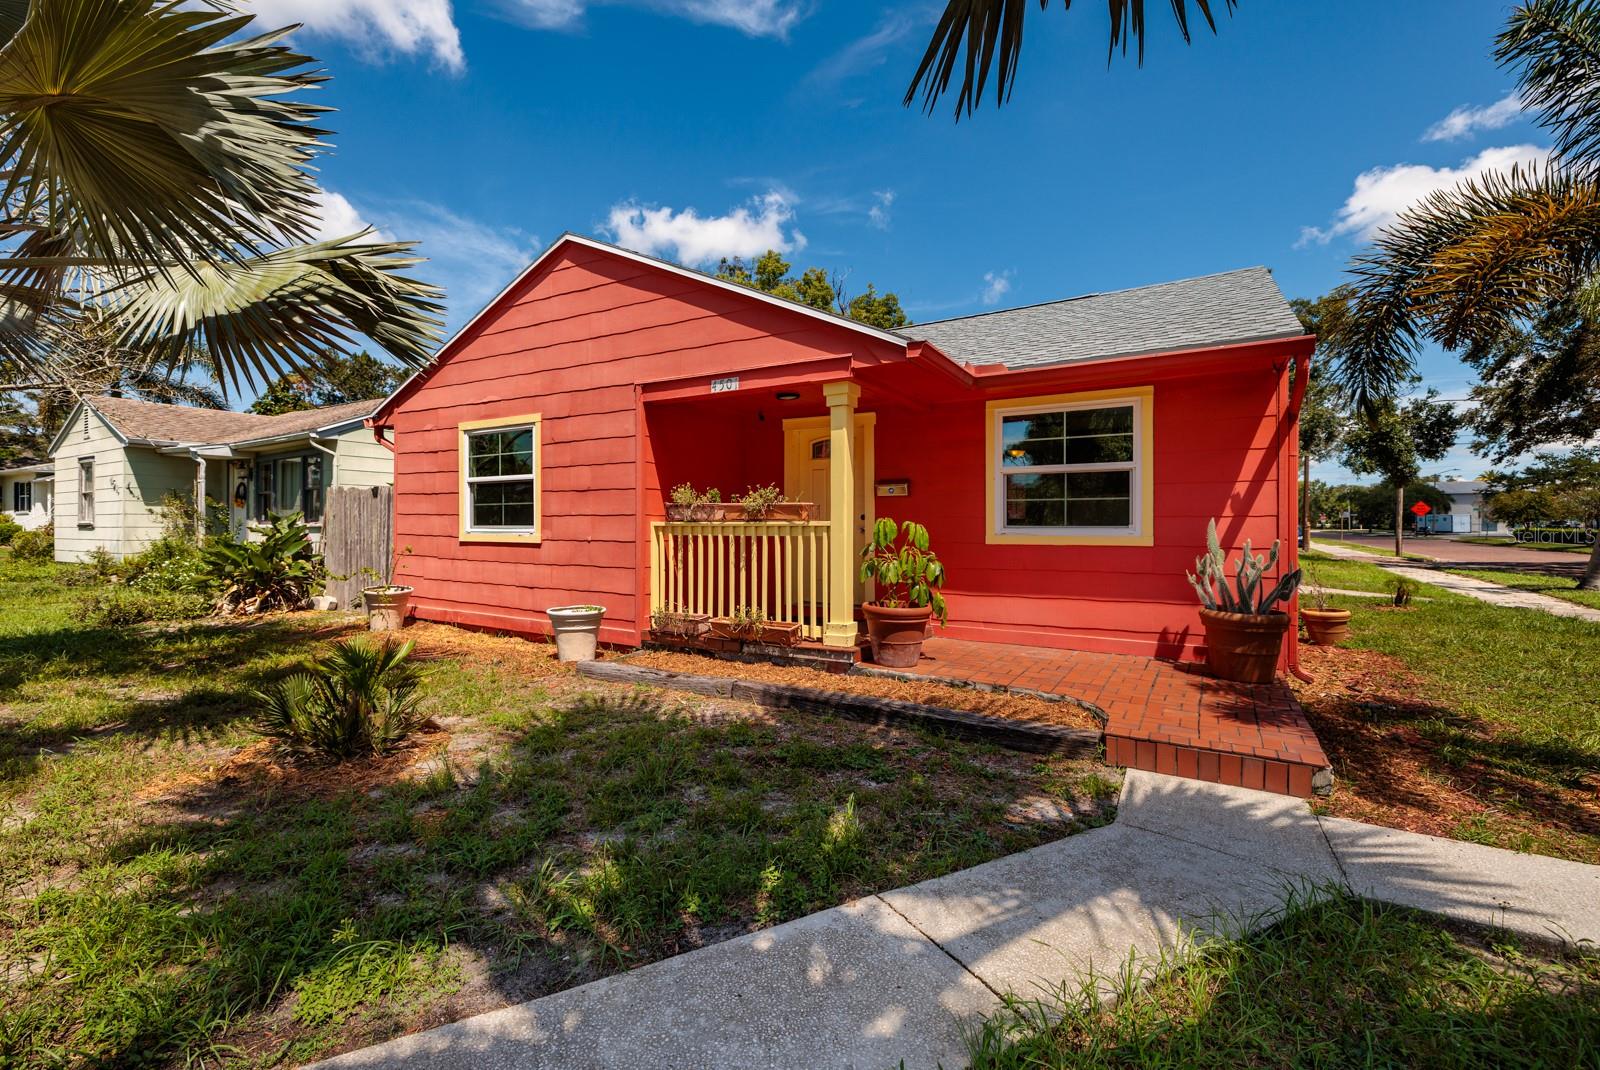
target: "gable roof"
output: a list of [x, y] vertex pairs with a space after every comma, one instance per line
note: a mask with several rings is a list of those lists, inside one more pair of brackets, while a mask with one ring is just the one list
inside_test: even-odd
[[929, 341], [955, 360], [976, 364], [999, 363], [1014, 369], [1302, 336], [1306, 333], [1274, 281], [1268, 268], [1253, 268], [909, 326], [898, 332], [908, 338]]
[[1448, 495], [1467, 495], [1484, 492], [1488, 489], [1489, 483], [1479, 480], [1442, 480], [1433, 483], [1432, 486], [1441, 493]]
[[136, 444], [161, 445], [228, 445], [311, 432], [367, 418], [381, 402], [377, 399], [271, 416], [160, 403], [118, 397], [102, 396], [85, 399], [84, 403], [103, 418], [123, 439]]

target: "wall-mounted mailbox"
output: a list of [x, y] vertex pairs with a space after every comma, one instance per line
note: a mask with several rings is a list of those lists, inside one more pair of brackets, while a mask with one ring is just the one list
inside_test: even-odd
[[909, 481], [885, 481], [875, 483], [875, 494], [880, 497], [889, 497], [901, 498], [909, 496]]

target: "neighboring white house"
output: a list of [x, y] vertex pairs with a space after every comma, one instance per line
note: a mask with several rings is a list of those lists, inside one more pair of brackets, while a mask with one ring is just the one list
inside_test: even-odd
[[1446, 480], [1431, 484], [1435, 489], [1449, 498], [1452, 504], [1450, 513], [1432, 513], [1421, 519], [1420, 526], [1435, 533], [1494, 533], [1499, 530], [1497, 522], [1484, 514], [1484, 495], [1489, 485], [1482, 481]]
[[53, 497], [54, 466], [50, 463], [0, 470], [0, 515], [6, 515], [26, 529], [39, 529], [50, 523]]
[[143, 550], [162, 532], [162, 502], [174, 493], [199, 503], [208, 498], [227, 507], [229, 525], [236, 536], [245, 537], [249, 523], [267, 520], [271, 514], [298, 510], [319, 531], [326, 488], [337, 486], [373, 486], [393, 484], [393, 455], [363, 424], [382, 399], [272, 416], [146, 402], [116, 397], [95, 397], [76, 406], [50, 448], [54, 469], [55, 559], [80, 562], [99, 547], [120, 558]]

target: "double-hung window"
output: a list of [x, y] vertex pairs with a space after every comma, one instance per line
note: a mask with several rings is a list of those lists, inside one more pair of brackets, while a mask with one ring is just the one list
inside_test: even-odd
[[1148, 467], [1147, 392], [1138, 396], [1032, 399], [990, 405], [990, 471], [992, 536], [1083, 541], [1127, 541], [1145, 536]]
[[511, 419], [461, 424], [462, 538], [469, 540], [517, 539], [538, 540], [540, 529], [539, 489], [539, 417], [531, 416]]
[[32, 487], [32, 481], [19, 481], [13, 484], [13, 511], [17, 513], [27, 513], [31, 511], [33, 502]]
[[78, 469], [77, 526], [84, 528], [93, 528], [95, 523], [94, 459], [90, 457], [79, 458]]

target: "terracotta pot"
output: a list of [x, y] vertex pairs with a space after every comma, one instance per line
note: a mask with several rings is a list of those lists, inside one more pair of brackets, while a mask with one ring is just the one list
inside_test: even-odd
[[706, 614], [684, 613], [662, 614], [661, 624], [652, 626], [652, 634], [659, 638], [696, 638], [704, 634], [708, 630], [710, 617]]
[[365, 588], [362, 593], [371, 631], [386, 631], [401, 630], [405, 626], [410, 597], [415, 588], [401, 585], [393, 585], [386, 587]]
[[920, 659], [922, 646], [931, 626], [932, 607], [928, 606], [914, 607], [886, 607], [867, 602], [861, 608], [866, 620], [874, 662], [885, 667], [906, 668], [915, 667]]
[[743, 519], [753, 522], [802, 522], [811, 520], [813, 502], [773, 502], [762, 515], [751, 515], [747, 510], [743, 515]]
[[1202, 608], [1200, 614], [1206, 633], [1207, 664], [1215, 675], [1223, 679], [1246, 683], [1270, 683], [1274, 679], [1276, 665], [1290, 620], [1286, 613], [1278, 612], [1259, 615], [1220, 612]]
[[556, 641], [558, 658], [561, 662], [594, 661], [597, 650], [598, 633], [605, 611], [605, 607], [589, 605], [554, 607], [547, 610]]
[[1344, 642], [1350, 635], [1349, 623], [1352, 617], [1351, 610], [1320, 610], [1312, 608], [1301, 608], [1300, 613], [1301, 620], [1305, 627], [1310, 642], [1316, 645], [1331, 646]]
[[761, 627], [760, 642], [768, 644], [787, 646], [795, 645], [799, 641], [800, 626], [799, 622], [767, 622]]

